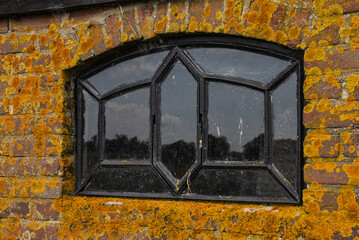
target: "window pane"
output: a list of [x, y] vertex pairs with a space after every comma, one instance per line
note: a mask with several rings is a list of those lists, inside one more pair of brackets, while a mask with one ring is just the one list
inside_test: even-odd
[[207, 73], [222, 75], [226, 75], [234, 77], [239, 77], [257, 81], [263, 83], [268, 83], [290, 64], [290, 62], [276, 58], [261, 54], [259, 54], [242, 50], [226, 48], [197, 48], [187, 50], [190, 54], [201, 66]]
[[295, 186], [296, 180], [297, 143], [297, 74], [294, 73], [284, 82], [276, 88], [272, 95], [272, 101], [274, 114], [273, 119], [273, 155], [272, 162], [283, 175]]
[[227, 169], [201, 169], [198, 176], [191, 184], [191, 192], [195, 194], [215, 196], [227, 196], [256, 197], [283, 198], [289, 198], [282, 188], [270, 174], [267, 170], [249, 170]]
[[83, 121], [82, 136], [82, 144], [83, 142], [82, 149], [82, 178], [86, 177], [87, 175], [93, 168], [95, 166], [98, 159], [98, 120], [99, 106], [98, 102], [94, 99], [83, 89], [83, 101], [82, 106], [83, 110], [82, 117]]
[[166, 184], [154, 172], [151, 167], [134, 167], [112, 168], [107, 168], [101, 167], [97, 172], [94, 177], [86, 188], [86, 190], [101, 191], [117, 191], [121, 193], [131, 192], [136, 193], [169, 193], [169, 190]]
[[109, 100], [105, 105], [105, 126], [106, 131], [105, 148], [105, 159], [119, 159], [123, 160], [128, 159], [149, 159], [150, 118], [149, 99], [149, 89], [145, 88], [119, 96], [119, 97]]
[[235, 161], [259, 161], [264, 160], [264, 94], [260, 92], [247, 88], [228, 84], [213, 82], [209, 82], [208, 129], [208, 159], [212, 160]]
[[181, 179], [183, 176], [190, 168], [196, 159], [197, 113], [197, 84], [195, 80], [182, 63], [177, 62], [165, 80], [161, 85], [161, 160], [176, 179]]
[[147, 79], [152, 77], [168, 53], [168, 50], [163, 52], [155, 53], [139, 57], [125, 61], [108, 68], [93, 76], [88, 79], [88, 80], [97, 90], [101, 95], [123, 84], [132, 83], [139, 80]]

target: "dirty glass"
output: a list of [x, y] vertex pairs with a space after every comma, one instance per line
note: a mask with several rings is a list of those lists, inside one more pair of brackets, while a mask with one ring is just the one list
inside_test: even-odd
[[297, 141], [298, 134], [297, 129], [293, 126], [297, 126], [297, 74], [294, 73], [276, 88], [272, 94], [273, 114], [273, 139], [272, 143], [273, 149], [273, 156], [272, 161], [274, 165], [294, 187], [296, 183]]
[[99, 105], [97, 101], [93, 98], [84, 89], [82, 92], [83, 96], [82, 103], [82, 107], [83, 111], [82, 116], [83, 121], [82, 122], [82, 144], [83, 142], [82, 151], [82, 176], [86, 177], [91, 170], [93, 169], [97, 162], [98, 156], [98, 123]]
[[132, 167], [112, 168], [108, 168], [102, 167], [98, 169], [94, 176], [92, 181], [86, 188], [86, 190], [101, 191], [106, 190], [111, 191], [115, 191], [133, 193], [171, 193], [163, 180], [159, 178], [149, 165], [142, 167]]
[[208, 118], [208, 160], [237, 161], [259, 161], [264, 160], [264, 93], [247, 88], [223, 83], [210, 82], [208, 87], [209, 91]]
[[168, 50], [163, 52], [155, 53], [131, 59], [120, 63], [110, 67], [104, 70], [89, 78], [88, 80], [96, 89], [101, 95], [123, 84], [127, 84], [135, 82], [135, 81], [147, 79], [152, 77], [168, 53]]
[[267, 170], [253, 170], [219, 169], [201, 169], [196, 179], [190, 183], [190, 191], [194, 194], [207, 195], [211, 196], [212, 195], [224, 197], [238, 196], [247, 197], [255, 196], [257, 197], [261, 197], [265, 196], [273, 198], [288, 198], [287, 194], [283, 190], [281, 186], [276, 182]]
[[288, 61], [266, 55], [242, 50], [227, 48], [194, 48], [187, 50], [194, 59], [207, 73], [221, 75], [244, 78], [246, 79], [253, 80], [266, 84], [272, 80], [291, 63]]
[[106, 102], [105, 107], [105, 159], [119, 159], [123, 160], [134, 159], [149, 159], [149, 149], [150, 127], [149, 88], [145, 88], [127, 93]]
[[197, 105], [197, 85], [196, 81], [181, 62], [177, 61], [165, 80], [160, 84], [161, 92], [161, 101], [160, 105], [161, 111], [161, 160], [171, 173], [176, 179], [181, 179], [190, 168], [196, 159], [196, 147]]

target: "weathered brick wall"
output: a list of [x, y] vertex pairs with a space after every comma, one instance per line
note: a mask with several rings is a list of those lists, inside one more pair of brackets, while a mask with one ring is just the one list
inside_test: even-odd
[[[359, 111], [359, 3], [355, 0], [204, 0], [182, 1], [167, 1], [109, 6], [71, 11], [62, 11], [18, 17], [0, 18], [0, 239], [117, 239], [121, 237], [180, 239], [268, 239], [272, 238], [293, 239], [359, 239], [359, 206], [358, 202], [359, 182]], [[64, 71], [94, 56], [136, 39], [147, 39], [161, 34], [194, 32], [224, 33], [267, 40], [292, 47], [305, 49], [305, 70], [304, 95], [306, 103], [303, 114], [306, 136], [303, 146], [305, 158], [304, 175], [305, 186], [302, 206], [182, 201], [149, 200], [74, 196], [74, 117], [73, 84], [67, 77]]]

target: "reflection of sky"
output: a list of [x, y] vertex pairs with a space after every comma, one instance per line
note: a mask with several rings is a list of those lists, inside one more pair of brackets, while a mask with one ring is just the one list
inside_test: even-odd
[[140, 89], [136, 91], [125, 94], [106, 102], [105, 109], [105, 121], [106, 139], [111, 139], [115, 138], [115, 135], [125, 135], [129, 138], [136, 137], [140, 140], [148, 140], [150, 132], [150, 119], [149, 96], [149, 87], [144, 89]]
[[286, 67], [290, 64], [290, 62], [265, 55], [235, 49], [225, 48], [197, 48], [187, 50], [191, 55], [202, 67], [206, 72], [214, 74], [227, 75], [235, 77], [240, 77], [265, 83], [267, 83], [271, 80]]
[[179, 140], [183, 140], [187, 142], [196, 142], [197, 105], [197, 89], [196, 82], [192, 76], [184, 66], [178, 61], [169, 74], [166, 79], [161, 85], [161, 132], [162, 144], [167, 144], [175, 142]]
[[83, 115], [84, 119], [84, 133], [83, 137], [84, 141], [90, 141], [93, 136], [97, 135], [98, 125], [98, 113], [99, 107], [97, 101], [96, 101], [85, 91], [83, 91], [84, 103], [84, 111]]
[[278, 86], [275, 90], [272, 95], [272, 99], [274, 114], [273, 118], [274, 132], [274, 140], [283, 139], [291, 139], [296, 140], [297, 132], [297, 75], [298, 74], [294, 73], [284, 82]]
[[243, 87], [221, 83], [211, 82], [209, 85], [209, 108], [208, 115], [209, 133], [217, 137], [226, 137], [230, 145], [230, 151], [242, 152], [242, 147], [250, 141], [264, 132], [264, 94], [260, 92]]
[[165, 57], [168, 53], [168, 50], [163, 52], [155, 53], [139, 57], [125, 61], [108, 68], [93, 76], [88, 79], [88, 80], [101, 94], [105, 93], [122, 84], [135, 82], [139, 80], [151, 78], [160, 65], [163, 61]]

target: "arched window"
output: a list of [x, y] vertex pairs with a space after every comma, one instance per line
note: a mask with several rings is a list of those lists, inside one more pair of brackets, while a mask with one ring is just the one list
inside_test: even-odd
[[301, 201], [302, 150], [301, 117], [301, 86], [303, 75], [303, 52], [283, 47], [276, 44], [246, 38], [212, 35], [208, 36], [193, 36], [156, 40], [123, 47], [114, 54], [86, 67], [78, 72], [76, 83], [77, 89], [77, 135], [76, 186], [78, 195], [90, 195], [122, 196], [241, 201], [297, 203]]

